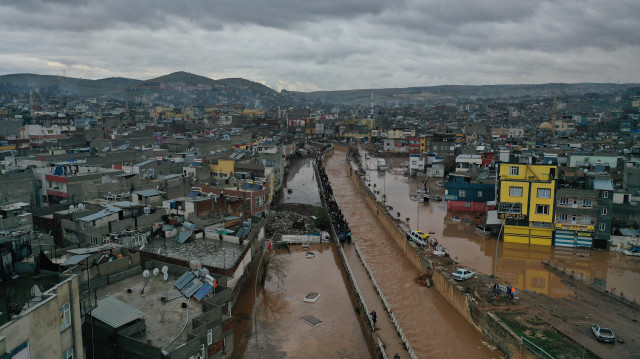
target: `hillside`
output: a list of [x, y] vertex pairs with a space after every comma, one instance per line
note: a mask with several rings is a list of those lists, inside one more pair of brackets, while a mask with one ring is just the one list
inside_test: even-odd
[[374, 89], [364, 89], [329, 91], [301, 92], [290, 92], [293, 96], [331, 103], [356, 104], [369, 104], [373, 91], [375, 103], [388, 103], [443, 101], [451, 99], [494, 98], [506, 98], [551, 96], [553, 94], [570, 94], [575, 95], [589, 93], [611, 93], [638, 85], [636, 84], [589, 83], [571, 84], [554, 83], [550, 84], [484, 85], [477, 86], [467, 85], [449, 85], [418, 87]]
[[146, 80], [137, 85], [140, 86], [148, 86], [155, 83], [184, 83], [188, 85], [194, 86], [201, 85], [208, 85], [215, 86], [218, 82], [207, 77], [202, 76], [182, 71], [179, 72], [175, 72], [170, 74], [147, 80]]
[[50, 75], [23, 74], [0, 75], [0, 93], [11, 94], [17, 94], [32, 91], [36, 91], [43, 95], [80, 95], [90, 97], [108, 95], [116, 95], [122, 93], [126, 88], [138, 84], [139, 80], [123, 78], [110, 78], [98, 80], [92, 80]]

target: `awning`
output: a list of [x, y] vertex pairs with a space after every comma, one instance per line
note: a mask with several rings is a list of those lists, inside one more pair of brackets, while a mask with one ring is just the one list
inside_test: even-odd
[[64, 262], [59, 265], [63, 266], [70, 266], [75, 265], [79, 263], [90, 256], [90, 254], [78, 254], [80, 255], [75, 255], [68, 259]]

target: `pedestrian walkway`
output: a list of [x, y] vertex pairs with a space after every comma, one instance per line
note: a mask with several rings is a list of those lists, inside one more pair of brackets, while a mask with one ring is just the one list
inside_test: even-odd
[[377, 314], [377, 319], [376, 328], [373, 334], [374, 341], [374, 345], [377, 346], [378, 338], [385, 344], [385, 352], [388, 358], [392, 359], [397, 352], [402, 359], [409, 358], [409, 354], [405, 349], [401, 339], [398, 334], [390, 317], [386, 311], [364, 266], [357, 254], [354, 245], [344, 245], [344, 251], [345, 255], [369, 311], [375, 311]]

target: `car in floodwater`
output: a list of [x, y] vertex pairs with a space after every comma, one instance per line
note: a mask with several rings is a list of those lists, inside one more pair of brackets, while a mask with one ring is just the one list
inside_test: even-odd
[[594, 324], [592, 327], [592, 331], [597, 341], [613, 343], [615, 342], [615, 336], [611, 328], [603, 328], [598, 325], [599, 324]]
[[456, 280], [461, 281], [474, 277], [475, 273], [475, 272], [463, 268], [459, 268], [451, 274], [452, 278]]
[[421, 231], [417, 230], [411, 230], [411, 231], [407, 233], [407, 239], [412, 241], [421, 246], [425, 246], [429, 237], [429, 234], [427, 234]]

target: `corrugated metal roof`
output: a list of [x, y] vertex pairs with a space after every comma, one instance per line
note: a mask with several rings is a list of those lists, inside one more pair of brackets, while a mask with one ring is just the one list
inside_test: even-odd
[[182, 174], [169, 174], [164, 177], [165, 180], [176, 178], [178, 178], [182, 177]]
[[142, 167], [146, 165], [154, 162], [156, 160], [154, 159], [149, 159], [151, 160], [147, 160], [134, 165], [134, 167]]
[[79, 255], [75, 255], [68, 259], [64, 262], [59, 265], [65, 266], [68, 266], [77, 264], [85, 259], [91, 255], [89, 254], [83, 254]]
[[84, 248], [71, 249], [67, 250], [67, 253], [76, 254], [74, 255], [81, 254], [85, 254], [101, 252], [101, 251], [118, 248], [122, 247], [118, 244], [112, 243], [108, 243], [102, 245]]
[[144, 313], [133, 307], [111, 296], [98, 300], [98, 306], [90, 313], [93, 317], [103, 322], [113, 328], [116, 329], [133, 321], [144, 318]]
[[593, 183], [594, 185], [594, 189], [599, 190], [606, 190], [613, 191], [613, 187], [610, 180], [606, 179], [594, 179]]
[[140, 195], [144, 197], [149, 197], [154, 196], [161, 195], [165, 194], [165, 192], [154, 189], [149, 189], [145, 190], [141, 190], [132, 192], [139, 195]]

